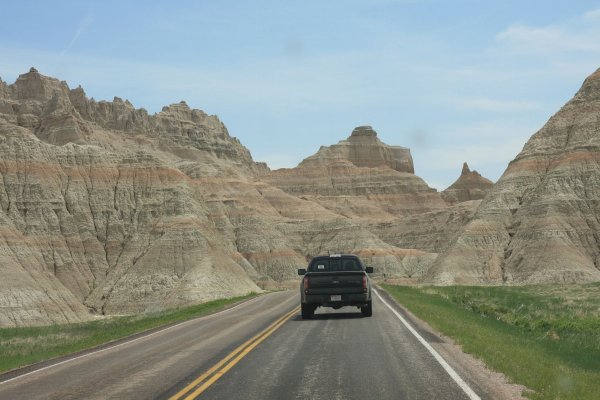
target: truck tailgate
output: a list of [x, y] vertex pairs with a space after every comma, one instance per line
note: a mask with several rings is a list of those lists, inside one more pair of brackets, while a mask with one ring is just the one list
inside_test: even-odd
[[360, 271], [353, 271], [351, 272], [312, 272], [307, 274], [310, 281], [308, 291], [309, 294], [334, 294], [357, 293], [363, 293], [363, 280], [364, 272]]

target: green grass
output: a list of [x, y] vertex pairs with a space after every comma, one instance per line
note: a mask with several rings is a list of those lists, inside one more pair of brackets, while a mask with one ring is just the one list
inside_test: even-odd
[[413, 313], [439, 331], [455, 340], [468, 353], [473, 354], [484, 361], [490, 368], [503, 373], [513, 382], [524, 385], [532, 391], [524, 394], [531, 399], [600, 399], [600, 283], [580, 285], [544, 285], [513, 287], [468, 287], [464, 286], [442, 287], [411, 287], [384, 285], [385, 289]]
[[222, 310], [235, 303], [254, 297], [256, 292], [245, 296], [216, 300], [197, 305], [164, 312], [134, 316], [112, 317], [94, 321], [74, 324], [55, 325], [39, 327], [7, 328], [0, 329], [0, 372], [9, 370], [41, 361], [91, 348], [122, 338], [154, 328], [212, 313]]

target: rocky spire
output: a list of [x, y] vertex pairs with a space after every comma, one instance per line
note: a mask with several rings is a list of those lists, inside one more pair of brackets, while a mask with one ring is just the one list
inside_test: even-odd
[[449, 187], [441, 193], [446, 202], [452, 204], [466, 201], [483, 199], [487, 194], [493, 185], [491, 181], [483, 177], [475, 170], [471, 171], [466, 161], [463, 165], [460, 177]]
[[461, 175], [466, 175], [470, 173], [471, 172], [467, 163], [468, 162], [464, 162], [463, 165]]

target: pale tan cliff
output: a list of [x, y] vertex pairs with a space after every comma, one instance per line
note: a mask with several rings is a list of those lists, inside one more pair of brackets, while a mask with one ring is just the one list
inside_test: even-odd
[[414, 174], [413, 163], [409, 149], [398, 146], [389, 146], [378, 139], [377, 134], [371, 127], [363, 126], [354, 129], [349, 137], [330, 147], [321, 147], [318, 152], [302, 161], [296, 168], [275, 170], [261, 176], [262, 180], [280, 188], [290, 194], [314, 201], [337, 214], [353, 218], [393, 218], [399, 215], [405, 215], [443, 209], [448, 207], [437, 191], [429, 187], [421, 178]]
[[586, 79], [581, 88], [538, 132], [533, 135], [480, 205], [475, 215], [449, 249], [440, 256], [425, 281], [446, 284], [456, 283], [467, 284], [482, 283], [502, 284], [584, 282], [600, 280], [600, 111], [600, 69]]
[[[86, 317], [84, 306], [103, 314], [126, 313], [155, 310], [258, 289], [234, 258], [235, 250], [223, 246], [209, 218], [207, 208], [194, 197], [194, 186], [184, 174], [161, 163], [150, 154], [142, 151], [118, 154], [94, 146], [69, 144], [59, 147], [46, 144], [24, 129], [0, 124], [0, 172], [2, 176], [0, 203], [7, 231], [0, 243], [0, 253], [9, 255], [15, 262], [1, 264], [4, 276], [30, 276], [31, 280], [23, 281], [20, 288], [12, 279], [2, 280], [0, 290], [2, 300], [19, 302], [18, 291], [45, 293], [30, 299], [20, 307], [2, 308], [2, 324], [28, 324], [47, 321], [62, 322], [76, 320], [59, 306], [52, 307], [55, 298], [68, 299], [67, 308], [81, 318]], [[43, 276], [42, 280], [31, 277], [32, 270]], [[37, 315], [39, 308], [47, 310], [46, 315]], [[13, 294], [7, 298], [3, 295], [8, 292]]]
[[410, 248], [432, 253], [442, 253], [450, 245], [466, 223], [470, 221], [481, 200], [461, 202], [449, 207], [428, 212], [414, 214], [403, 217], [388, 219], [376, 219], [366, 220], [364, 225], [381, 239], [387, 243], [400, 248]]
[[348, 161], [358, 167], [387, 167], [400, 172], [414, 173], [414, 169], [412, 157], [408, 148], [397, 146], [391, 146], [384, 143], [378, 139], [376, 131], [370, 126], [360, 126], [355, 128], [347, 139], [343, 140], [332, 146], [322, 146], [316, 154], [307, 158], [300, 163], [299, 167], [303, 167], [326, 166], [341, 160]]
[[0, 326], [10, 326], [68, 322], [92, 318], [96, 314], [115, 314], [151, 311], [259, 290], [252, 278], [258, 272], [239, 254], [233, 240], [224, 240], [213, 220], [213, 211], [205, 201], [201, 185], [191, 177], [218, 175], [230, 180], [266, 167], [252, 161], [248, 151], [229, 135], [219, 120], [179, 103], [152, 117], [122, 101], [97, 103], [80, 96], [74, 106], [66, 83], [42, 75], [33, 69], [11, 85], [0, 84], [0, 215], [4, 232], [0, 240], [0, 267], [4, 278], [0, 282]]

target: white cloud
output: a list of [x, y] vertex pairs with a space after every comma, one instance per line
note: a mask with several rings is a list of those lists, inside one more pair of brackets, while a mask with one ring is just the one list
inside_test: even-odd
[[600, 9], [594, 9], [596, 10], [591, 10], [585, 13], [583, 17], [585, 20], [589, 20], [592, 21], [600, 19]]
[[515, 112], [539, 109], [542, 107], [538, 103], [530, 101], [507, 100], [500, 100], [482, 97], [464, 97], [462, 98], [455, 98], [450, 100], [451, 104], [461, 109], [476, 110], [494, 112]]
[[[456, 140], [471, 142], [475, 140], [479, 143], [489, 144], [498, 142], [498, 138], [511, 138], [511, 140], [521, 141], [524, 144], [527, 139], [536, 131], [542, 127], [533, 124], [531, 120], [508, 120], [499, 118], [464, 124], [448, 126], [443, 129], [445, 137], [452, 138]], [[436, 128], [440, 132], [442, 128]]]
[[91, 14], [86, 14], [80, 22], [75, 32], [70, 41], [63, 51], [62, 50], [62, 55], [66, 54], [72, 47], [76, 42], [84, 31], [92, 24], [94, 19]]
[[577, 52], [596, 53], [600, 52], [600, 30], [596, 24], [585, 24], [584, 21], [600, 18], [600, 9], [587, 12], [580, 18], [561, 25], [537, 26], [530, 26], [522, 24], [514, 24], [510, 26], [505, 30], [497, 34], [495, 38], [498, 43], [516, 52], [531, 54], [547, 54], [569, 52]]

